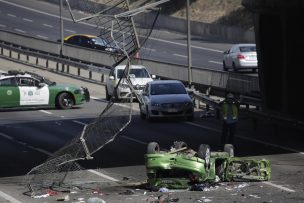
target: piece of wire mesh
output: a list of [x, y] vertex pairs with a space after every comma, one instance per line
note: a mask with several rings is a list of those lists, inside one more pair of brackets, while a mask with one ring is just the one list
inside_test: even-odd
[[[95, 6], [98, 0], [80, 0], [76, 1], [66, 0], [67, 5], [72, 13], [72, 17], [75, 22], [86, 20], [95, 22], [98, 29], [100, 29], [100, 36], [112, 43], [122, 51], [116, 55], [116, 64], [113, 64], [113, 68], [125, 60], [126, 64], [123, 75], [114, 89], [114, 93], [108, 102], [106, 107], [93, 122], [85, 126], [81, 134], [77, 136], [71, 141], [58, 150], [44, 163], [32, 169], [27, 175], [25, 180], [32, 196], [43, 194], [46, 188], [60, 187], [64, 183], [68, 173], [72, 171], [83, 170], [77, 162], [78, 160], [93, 159], [92, 155], [114, 139], [131, 121], [133, 99], [137, 98], [140, 103], [141, 98], [135, 91], [129, 76], [129, 69], [132, 62], [132, 57], [140, 48], [145, 42], [150, 35], [157, 18], [159, 12], [154, 12], [148, 17], [143, 17], [138, 19], [147, 19], [145, 23], [138, 22], [139, 29], [136, 29], [135, 23], [133, 19], [133, 15], [145, 14], [145, 9], [134, 9], [131, 13], [128, 0], [112, 0], [106, 1], [106, 5]], [[123, 99], [118, 99], [119, 89], [123, 85], [128, 94], [124, 95]], [[79, 12], [74, 12], [76, 8]]]

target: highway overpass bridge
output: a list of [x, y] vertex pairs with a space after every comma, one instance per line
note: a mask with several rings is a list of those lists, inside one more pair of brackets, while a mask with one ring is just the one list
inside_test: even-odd
[[300, 98], [303, 77], [302, 72], [302, 62], [304, 42], [304, 2], [301, 0], [243, 0], [242, 4], [254, 13], [254, 18], [255, 36], [256, 40], [259, 65], [260, 88], [263, 100], [263, 110], [270, 111], [279, 112], [286, 115], [303, 120], [304, 108], [302, 108], [303, 102]]

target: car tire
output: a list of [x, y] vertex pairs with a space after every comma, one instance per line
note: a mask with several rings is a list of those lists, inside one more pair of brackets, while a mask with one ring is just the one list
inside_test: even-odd
[[186, 120], [189, 121], [193, 121], [194, 119], [194, 115], [193, 114], [191, 115], [186, 117]]
[[205, 162], [206, 167], [208, 167], [210, 164], [210, 146], [205, 144], [201, 144], [199, 147], [197, 154], [199, 158], [203, 159]]
[[109, 95], [107, 87], [105, 89], [106, 95], [106, 99], [108, 102], [111, 98], [111, 96]]
[[70, 93], [64, 92], [62, 93], [61, 93], [57, 96], [56, 101], [56, 106], [61, 109], [71, 109], [73, 107], [74, 103], [73, 97]]
[[224, 147], [224, 152], [228, 153], [229, 157], [234, 157], [234, 148], [232, 144], [225, 144]]
[[139, 107], [140, 111], [140, 117], [141, 119], [145, 119], [146, 117], [146, 116], [142, 111], [141, 107]]
[[158, 143], [156, 142], [150, 142], [149, 144], [148, 142], [147, 150], [147, 154], [155, 154], [160, 152], [160, 147]]
[[224, 71], [228, 71], [225, 61], [223, 61], [223, 69]]
[[152, 121], [153, 120], [150, 115], [148, 108], [147, 106], [146, 108], [146, 118], [148, 121]]
[[187, 149], [188, 145], [185, 143], [187, 142], [181, 141], [175, 141], [173, 145], [173, 148], [177, 149], [176, 150], [186, 147]]
[[238, 71], [234, 62], [232, 63], [232, 67], [234, 71], [234, 72], [238, 72]]

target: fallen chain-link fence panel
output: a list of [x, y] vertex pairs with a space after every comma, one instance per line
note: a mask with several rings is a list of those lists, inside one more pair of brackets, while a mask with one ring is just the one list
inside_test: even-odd
[[[130, 88], [130, 95], [124, 99], [119, 101], [114, 94], [108, 102], [107, 106], [93, 122], [85, 126], [81, 134], [77, 136], [70, 142], [57, 151], [45, 162], [29, 171], [25, 179], [27, 185], [33, 197], [44, 193], [45, 189], [57, 187], [61, 187], [70, 172], [76, 172], [82, 170], [82, 167], [76, 162], [80, 160], [88, 160], [93, 158], [92, 155], [108, 143], [114, 140], [117, 135], [131, 122], [133, 97], [136, 97], [140, 103], [142, 101], [140, 95], [136, 95], [128, 73], [132, 60], [132, 56], [138, 52], [142, 44], [146, 42], [152, 31], [159, 12], [154, 12], [153, 17], [148, 19], [150, 26], [143, 29], [136, 29], [133, 16], [147, 11], [147, 9], [153, 8], [169, 0], [162, 0], [149, 5], [145, 5], [141, 8], [137, 8], [130, 10], [128, 0], [110, 0], [106, 3], [106, 7], [96, 7], [92, 2], [98, 3], [98, 0], [93, 1], [85, 0], [74, 1], [66, 0], [66, 5], [70, 12], [72, 17], [75, 22], [88, 21], [94, 22], [100, 31], [100, 37], [104, 39], [109, 43], [108, 46], [116, 48], [121, 51], [115, 52], [108, 52], [117, 60], [113, 67], [126, 60], [126, 65], [123, 76], [120, 79], [114, 90], [117, 96], [117, 89], [121, 84], [126, 85]], [[77, 12], [78, 7], [82, 7], [85, 12]], [[140, 39], [138, 34], [141, 32]]]

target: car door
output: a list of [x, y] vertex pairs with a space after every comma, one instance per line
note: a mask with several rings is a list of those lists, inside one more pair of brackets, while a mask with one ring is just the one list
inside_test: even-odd
[[79, 47], [80, 43], [80, 36], [73, 36], [67, 40], [67, 43], [75, 45], [78, 45]]
[[19, 106], [20, 94], [19, 89], [17, 85], [15, 77], [9, 77], [11, 78], [7, 78], [0, 80], [0, 107], [17, 107]]
[[39, 81], [33, 78], [27, 77], [17, 77], [17, 82], [19, 87], [20, 95], [20, 106], [33, 105], [33, 106], [40, 105], [48, 105], [49, 103], [49, 89], [47, 85], [39, 86]]

